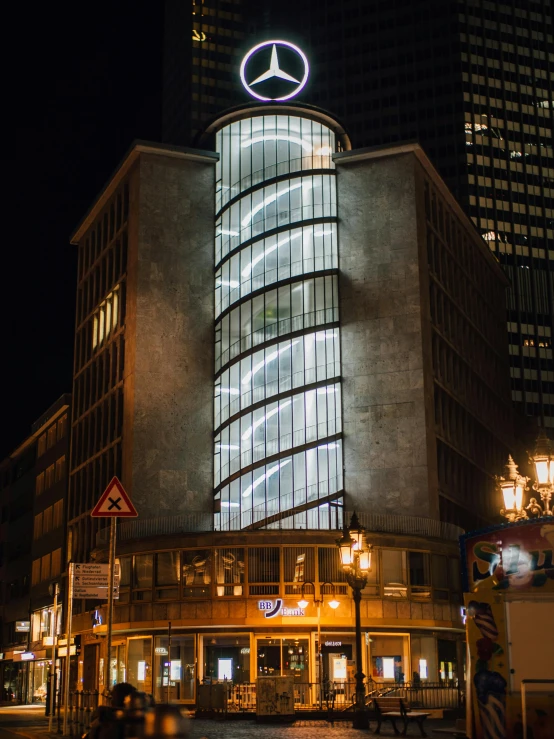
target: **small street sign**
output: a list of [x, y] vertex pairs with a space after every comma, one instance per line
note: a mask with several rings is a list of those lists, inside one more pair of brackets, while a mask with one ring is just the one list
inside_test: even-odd
[[16, 621], [15, 626], [15, 631], [18, 632], [30, 632], [30, 621]]
[[117, 477], [113, 477], [100, 499], [91, 513], [91, 517], [137, 517], [138, 513], [129, 498], [121, 483]]
[[[73, 597], [78, 598], [85, 598], [108, 599], [109, 575], [109, 564], [83, 563], [74, 563], [73, 590]], [[119, 598], [119, 576], [114, 577], [114, 598]]]

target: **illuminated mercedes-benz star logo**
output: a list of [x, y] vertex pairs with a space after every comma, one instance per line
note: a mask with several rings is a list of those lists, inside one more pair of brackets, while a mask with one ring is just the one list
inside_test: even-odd
[[[245, 88], [252, 96], [264, 101], [282, 101], [290, 99], [299, 93], [305, 85], [309, 74], [309, 65], [305, 54], [296, 46], [290, 42], [278, 40], [270, 40], [257, 45], [248, 52], [243, 59], [240, 70], [241, 80]], [[278, 79], [294, 85], [293, 89], [286, 94], [275, 97], [260, 94], [257, 90], [252, 90], [253, 86], [258, 85], [273, 79]], [[303, 74], [295, 76], [284, 70], [280, 64], [278, 51], [279, 47], [290, 50], [299, 57], [303, 68]], [[249, 65], [253, 58], [271, 46], [271, 53], [269, 69], [251, 80], [247, 80]]]

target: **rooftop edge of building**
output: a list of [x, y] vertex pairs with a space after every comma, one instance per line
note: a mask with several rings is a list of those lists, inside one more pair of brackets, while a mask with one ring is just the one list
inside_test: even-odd
[[153, 154], [197, 161], [203, 161], [214, 164], [219, 158], [218, 154], [212, 151], [136, 139], [133, 142], [124, 156], [108, 178], [105, 184], [71, 234], [69, 240], [72, 245], [78, 244], [84, 233], [113, 192], [117, 183], [128, 171], [141, 154]]

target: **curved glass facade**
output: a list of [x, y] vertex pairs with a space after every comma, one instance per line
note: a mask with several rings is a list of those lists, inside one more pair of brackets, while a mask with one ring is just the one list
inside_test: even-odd
[[214, 526], [217, 531], [251, 528], [336, 528], [342, 526], [342, 414], [341, 407], [336, 184], [332, 154], [336, 149], [335, 132], [318, 122], [300, 116], [262, 115], [228, 124], [215, 135], [218, 154], [216, 198], [215, 293]]

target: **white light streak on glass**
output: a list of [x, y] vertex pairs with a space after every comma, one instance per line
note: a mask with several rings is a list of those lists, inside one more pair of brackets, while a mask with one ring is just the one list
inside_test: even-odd
[[251, 371], [248, 372], [242, 380], [242, 384], [246, 384], [250, 383], [252, 377], [261, 369], [275, 359], [282, 353], [291, 349], [291, 347], [299, 343], [300, 341], [296, 340], [279, 350], [275, 351], [270, 354], [263, 360], [256, 364]]
[[[312, 153], [313, 149], [312, 145], [307, 141], [298, 137], [284, 134], [265, 134], [265, 135], [253, 138], [245, 141], [241, 143], [241, 148], [246, 148], [260, 142], [271, 141], [288, 141], [288, 142], [300, 145], [307, 153]], [[326, 149], [330, 147], [322, 147]]]
[[254, 483], [246, 488], [242, 494], [243, 497], [249, 497], [254, 489], [255, 489], [267, 479], [268, 479], [280, 469], [291, 463], [290, 459], [281, 462], [270, 468], [258, 478], [254, 482]]
[[249, 277], [254, 267], [261, 261], [266, 257], [277, 249], [294, 240], [301, 237], [303, 233], [299, 233], [292, 236], [289, 236], [276, 243], [276, 244], [266, 249], [262, 254], [258, 256], [251, 262], [245, 267], [241, 274], [245, 278]]
[[224, 387], [220, 388], [220, 392], [223, 393], [231, 395], [238, 395], [240, 392], [238, 388], [222, 388]]
[[303, 181], [282, 190], [267, 197], [251, 211], [247, 215], [242, 221], [241, 225], [246, 228], [251, 222], [255, 215], [266, 207], [271, 204], [284, 195], [301, 188], [308, 190], [312, 188], [312, 183], [308, 181]]
[[216, 285], [221, 286], [228, 286], [232, 288], [236, 288], [240, 286], [240, 283], [237, 281], [226, 281], [219, 279], [217, 280], [216, 281]]
[[241, 437], [243, 441], [248, 440], [256, 429], [266, 421], [270, 418], [277, 414], [283, 409], [288, 406], [291, 405], [292, 401], [288, 400], [281, 403], [275, 408], [270, 411], [259, 419], [246, 430]]
[[230, 230], [222, 229], [216, 233], [216, 236], [223, 235], [236, 236], [240, 236], [239, 232], [234, 231]]

